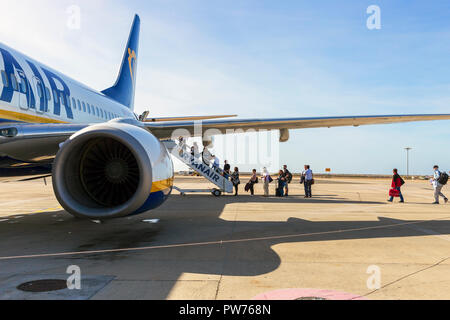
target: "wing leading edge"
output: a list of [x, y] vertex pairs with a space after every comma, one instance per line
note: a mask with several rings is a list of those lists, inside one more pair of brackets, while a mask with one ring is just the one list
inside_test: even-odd
[[[206, 130], [215, 129], [224, 134], [232, 130], [261, 130], [296, 129], [319, 128], [327, 128], [345, 126], [355, 126], [398, 123], [422, 121], [443, 120], [450, 120], [450, 114], [418, 114], [414, 115], [388, 115], [366, 116], [325, 117], [299, 118], [261, 119], [212, 120], [199, 122], [189, 121], [150, 123], [146, 123], [145, 127], [153, 133], [157, 137], [161, 139], [170, 139], [174, 130], [181, 129], [189, 131], [192, 136], [204, 133]], [[201, 125], [201, 131], [195, 129], [196, 124]]]

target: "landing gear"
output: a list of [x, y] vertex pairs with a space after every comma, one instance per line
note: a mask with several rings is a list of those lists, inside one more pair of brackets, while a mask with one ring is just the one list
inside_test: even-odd
[[213, 189], [212, 194], [213, 195], [216, 197], [220, 197], [222, 194], [221, 190], [215, 189]]

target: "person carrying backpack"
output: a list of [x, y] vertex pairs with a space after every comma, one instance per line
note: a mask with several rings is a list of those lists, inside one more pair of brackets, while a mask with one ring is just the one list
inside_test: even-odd
[[394, 197], [400, 197], [400, 203], [404, 203], [404, 198], [401, 191], [401, 187], [406, 183], [404, 181], [398, 173], [398, 169], [393, 169], [393, 177], [391, 186], [392, 188], [389, 193], [391, 198], [387, 201], [389, 202], [393, 202]]
[[284, 165], [283, 168], [283, 172], [286, 180], [285, 187], [285, 192], [284, 194], [286, 197], [289, 196], [289, 185], [292, 181], [293, 176], [292, 175], [290, 171], [288, 170], [287, 165]]
[[433, 169], [434, 169], [434, 174], [432, 179], [432, 183], [434, 188], [434, 192], [435, 202], [432, 204], [439, 204], [439, 197], [443, 197], [446, 204], [448, 202], [448, 198], [442, 193], [442, 188], [447, 184], [449, 177], [447, 173], [445, 172], [441, 172], [438, 165], [435, 165]]

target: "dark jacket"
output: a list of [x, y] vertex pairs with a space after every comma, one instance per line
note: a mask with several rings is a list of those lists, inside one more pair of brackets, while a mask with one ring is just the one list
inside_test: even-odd
[[393, 176], [391, 187], [394, 188], [400, 188], [403, 184], [404, 183], [402, 177], [401, 179], [400, 175], [397, 174]]

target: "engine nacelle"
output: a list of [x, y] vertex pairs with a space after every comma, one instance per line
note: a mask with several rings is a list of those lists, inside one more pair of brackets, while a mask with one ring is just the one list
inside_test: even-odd
[[123, 123], [109, 122], [88, 127], [75, 134], [63, 144], [56, 157], [53, 166], [53, 186], [56, 197], [66, 211], [77, 217], [95, 219], [105, 219], [121, 217], [137, 214], [159, 207], [168, 197], [172, 191], [174, 174], [172, 160], [166, 148], [157, 138], [144, 129], [134, 125]]

